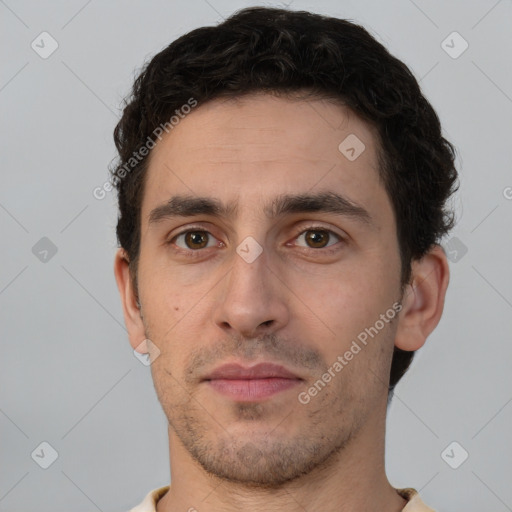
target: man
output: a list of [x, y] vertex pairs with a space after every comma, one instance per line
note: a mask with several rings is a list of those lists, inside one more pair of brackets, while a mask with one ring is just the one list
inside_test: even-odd
[[172, 485], [153, 490], [134, 511], [344, 511], [417, 512], [430, 510], [413, 489], [394, 489], [384, 471], [384, 445], [387, 402], [394, 387], [441, 317], [450, 272], [439, 241], [454, 222], [444, 203], [457, 187], [453, 148], [441, 135], [439, 120], [406, 66], [391, 55], [361, 27], [347, 21], [278, 9], [249, 7], [217, 26], [193, 30], [156, 55], [140, 74], [114, 135], [120, 158], [112, 173], [119, 195], [118, 241], [115, 270], [131, 346], [140, 353], [149, 352], [155, 389], [167, 417]]

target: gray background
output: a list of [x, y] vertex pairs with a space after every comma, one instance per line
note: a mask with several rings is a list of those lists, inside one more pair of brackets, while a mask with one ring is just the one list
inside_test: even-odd
[[[207, 0], [129, 2], [0, 0], [1, 67], [0, 98], [2, 130], [0, 208], [1, 255], [0, 276], [0, 512], [124, 511], [138, 503], [149, 490], [170, 482], [166, 422], [155, 395], [149, 370], [133, 354], [127, 338], [112, 267], [115, 244], [116, 205], [113, 193], [98, 201], [91, 192], [108, 179], [107, 166], [115, 156], [112, 135], [122, 101], [143, 61], [189, 29], [218, 22], [238, 8], [256, 4], [232, 0]], [[389, 412], [387, 438], [387, 471], [394, 486], [415, 486], [429, 505], [444, 511], [512, 511], [512, 428], [512, 342], [512, 275], [511, 271], [512, 162], [512, 1], [310, 1], [294, 0], [289, 6], [357, 20], [410, 67], [441, 118], [447, 138], [456, 145], [462, 186], [454, 202], [459, 222], [447, 244], [451, 252], [451, 280], [444, 317], [397, 390]], [[43, 30], [49, 32], [60, 47], [45, 60], [30, 47]], [[58, 452], [58, 459], [45, 471], [30, 456], [44, 440]], [[457, 59], [447, 54], [441, 43], [456, 30], [470, 45]], [[453, 53], [463, 48], [461, 39], [447, 39]], [[461, 445], [447, 454], [440, 455], [453, 440]], [[48, 251], [44, 236], [58, 248], [55, 255]], [[455, 470], [462, 457], [464, 448], [470, 457]]]

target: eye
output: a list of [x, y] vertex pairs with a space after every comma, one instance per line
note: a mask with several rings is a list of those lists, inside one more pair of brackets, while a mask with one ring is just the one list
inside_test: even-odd
[[200, 230], [192, 230], [190, 231], [186, 231], [176, 236], [171, 242], [174, 242], [179, 248], [183, 249], [187, 249], [196, 250], [216, 246], [216, 240], [208, 231]]
[[297, 237], [297, 241], [300, 241], [299, 245], [311, 248], [317, 248], [319, 249], [331, 246], [332, 245], [339, 241], [341, 241], [341, 237], [337, 235], [331, 231], [321, 228], [318, 229], [314, 228], [313, 229], [309, 229], [303, 232]]

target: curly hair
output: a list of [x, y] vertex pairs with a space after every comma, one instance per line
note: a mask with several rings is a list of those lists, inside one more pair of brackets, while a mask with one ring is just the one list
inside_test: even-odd
[[[193, 98], [198, 105], [222, 97], [236, 97], [257, 92], [285, 95], [307, 92], [311, 97], [334, 99], [347, 106], [365, 121], [377, 128], [378, 137], [379, 173], [393, 206], [402, 266], [401, 281], [403, 286], [410, 280], [412, 260], [420, 258], [454, 226], [454, 215], [445, 204], [457, 187], [454, 147], [442, 136], [439, 118], [421, 91], [418, 83], [406, 65], [392, 55], [364, 28], [350, 21], [306, 12], [272, 8], [254, 7], [241, 10], [217, 26], [199, 28], [180, 37], [151, 59], [136, 78], [131, 95], [126, 101], [122, 117], [114, 130], [114, 141], [120, 157], [110, 170], [118, 195], [119, 216], [117, 226], [117, 241], [127, 254], [134, 286], [137, 291], [137, 266], [140, 247], [141, 209], [148, 158], [141, 149], [151, 140], [156, 128], [168, 122], [170, 117]], [[394, 348], [389, 386], [390, 392], [409, 367], [414, 353]], [[133, 154], [140, 154], [133, 165]]]

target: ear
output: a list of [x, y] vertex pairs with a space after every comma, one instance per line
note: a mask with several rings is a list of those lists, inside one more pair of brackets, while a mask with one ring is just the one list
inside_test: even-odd
[[144, 325], [142, 321], [142, 317], [141, 312], [137, 304], [137, 299], [130, 274], [129, 265], [129, 260], [126, 251], [121, 248], [116, 251], [114, 266], [114, 272], [122, 303], [125, 322], [128, 332], [129, 340], [132, 347], [141, 353], [148, 352], [144, 342], [146, 338]]
[[443, 311], [446, 292], [449, 281], [449, 267], [445, 253], [441, 246], [436, 244], [423, 258], [412, 262], [412, 270], [410, 283], [405, 287], [402, 303], [395, 340], [395, 346], [406, 351], [415, 351], [422, 347], [430, 334], [438, 324]]

